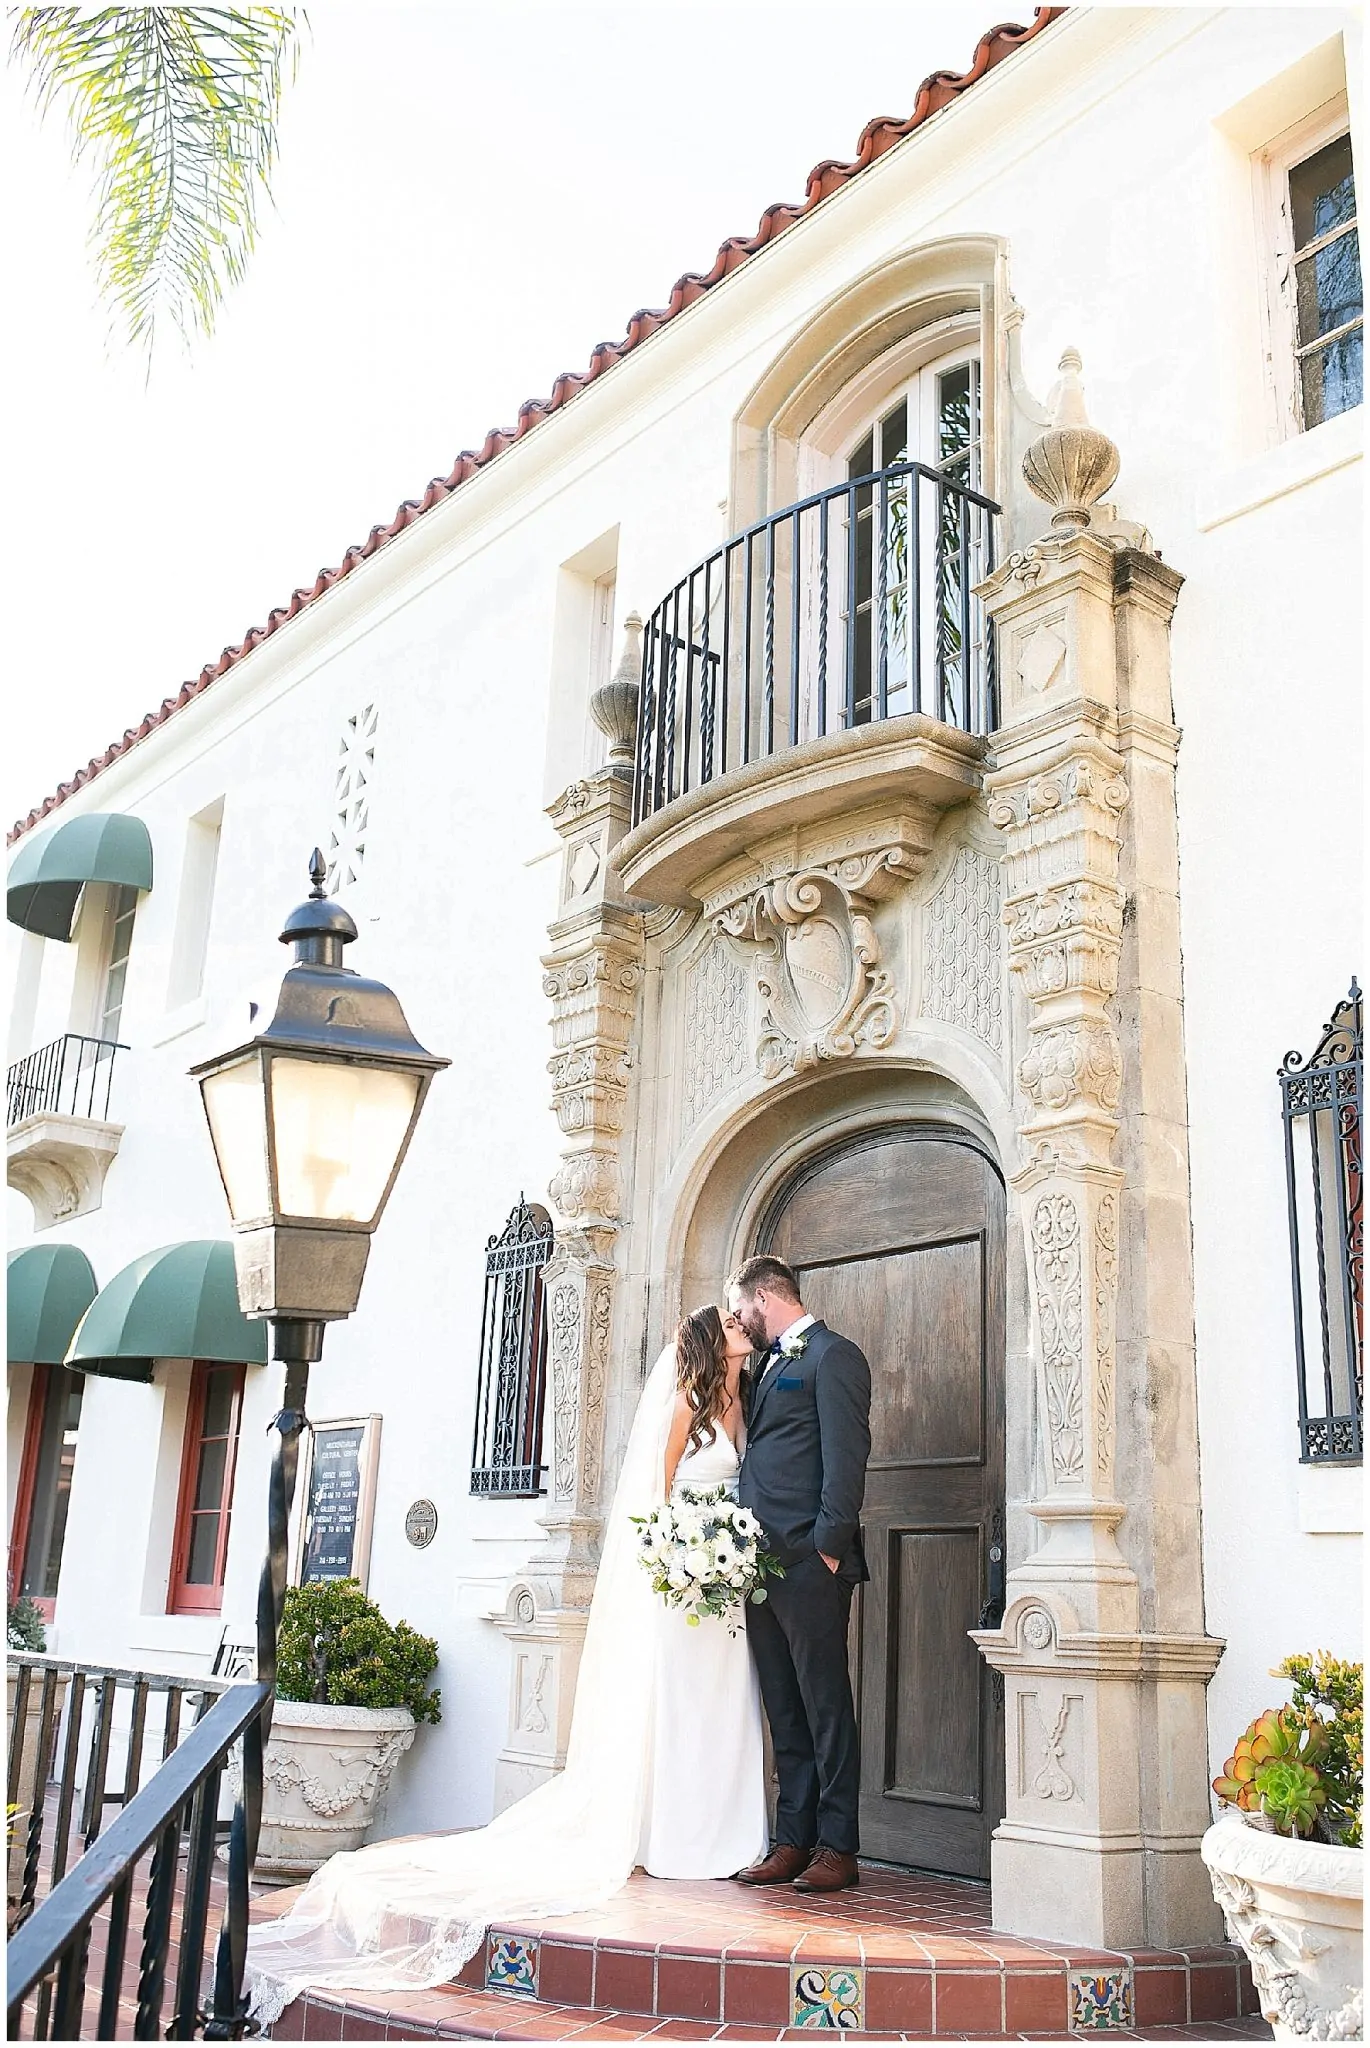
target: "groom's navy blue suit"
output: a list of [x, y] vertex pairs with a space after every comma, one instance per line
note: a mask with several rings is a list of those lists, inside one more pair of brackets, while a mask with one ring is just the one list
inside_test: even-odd
[[[849, 1855], [858, 1850], [859, 1742], [848, 1669], [847, 1628], [853, 1587], [868, 1576], [859, 1525], [870, 1446], [870, 1369], [860, 1349], [818, 1320], [806, 1331], [803, 1355], [758, 1362], [749, 1387], [747, 1444], [739, 1479], [739, 1500], [758, 1516], [786, 1577], [767, 1581], [768, 1600], [745, 1610], [779, 1776], [776, 1841], [807, 1849], [819, 1844]], [[839, 1560], [835, 1574], [820, 1553]]]

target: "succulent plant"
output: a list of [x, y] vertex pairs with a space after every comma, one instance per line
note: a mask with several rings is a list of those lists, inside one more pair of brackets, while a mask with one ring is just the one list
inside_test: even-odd
[[1269, 1709], [1259, 1716], [1241, 1736], [1220, 1777], [1213, 1781], [1213, 1788], [1220, 1798], [1244, 1811], [1259, 1811], [1261, 1803], [1255, 1780], [1270, 1765], [1297, 1765], [1312, 1770], [1316, 1782], [1316, 1766], [1327, 1747], [1326, 1732], [1319, 1721], [1310, 1725], [1298, 1719], [1290, 1709]]
[[1317, 1770], [1302, 1762], [1276, 1761], [1265, 1765], [1256, 1775], [1254, 1786], [1260, 1808], [1279, 1834], [1307, 1836], [1313, 1833], [1327, 1798]]
[[1363, 1754], [1363, 1671], [1361, 1663], [1338, 1660], [1325, 1651], [1302, 1653], [1288, 1657], [1272, 1675], [1293, 1680], [1293, 1699], [1288, 1712], [1308, 1727], [1321, 1729], [1327, 1748], [1318, 1761], [1318, 1771], [1327, 1798], [1320, 1831], [1345, 1846], [1360, 1847], [1362, 1842]]

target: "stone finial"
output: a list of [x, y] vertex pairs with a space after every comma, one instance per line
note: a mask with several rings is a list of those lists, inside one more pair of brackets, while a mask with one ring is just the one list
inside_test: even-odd
[[634, 752], [642, 657], [641, 650], [642, 620], [634, 610], [624, 620], [624, 641], [621, 656], [610, 681], [592, 694], [589, 709], [594, 722], [610, 740], [609, 761], [631, 761]]
[[1082, 360], [1077, 350], [1068, 347], [1059, 360], [1060, 375], [1048, 402], [1053, 424], [1028, 447], [1021, 469], [1032, 492], [1053, 508], [1052, 528], [1062, 533], [1081, 531], [1091, 525], [1091, 508], [1116, 479], [1121, 462], [1116, 444], [1088, 422], [1081, 376]]

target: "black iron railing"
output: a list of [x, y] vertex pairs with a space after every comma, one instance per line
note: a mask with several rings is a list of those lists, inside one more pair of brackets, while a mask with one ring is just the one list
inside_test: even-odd
[[[269, 1684], [232, 1685], [27, 1920], [15, 1931], [8, 1946], [8, 2037], [20, 2038], [25, 2003], [38, 1991], [30, 2038], [73, 2042], [81, 2039], [93, 1924], [108, 1905], [95, 2039], [127, 2038], [120, 2012], [138, 1866], [151, 1851], [151, 1866], [142, 1898], [143, 1924], [131, 2038], [162, 2038], [162, 2015], [178, 1894], [180, 1915], [172, 2015], [166, 2038], [239, 2038], [242, 2026], [235, 1986], [225, 1980], [225, 1947], [230, 1945], [227, 1923], [221, 1941], [213, 2016], [202, 2005], [207, 1923], [215, 1855], [220, 1784], [231, 1749], [259, 1723], [272, 1694]], [[227, 1921], [235, 1923], [241, 1949], [246, 1941], [246, 1865], [236, 1887], [231, 1846]], [[181, 1837], [188, 1827], [189, 1841], [182, 1874]]]
[[1306, 1062], [1296, 1050], [1287, 1053], [1279, 1071], [1283, 1106], [1301, 1461], [1360, 1463], [1363, 1449], [1363, 1168], [1362, 1157], [1363, 1046], [1362, 995], [1355, 979]]
[[32, 1052], [7, 1068], [7, 1127], [37, 1115], [64, 1115], [102, 1121], [107, 1120], [115, 1055], [128, 1047], [118, 1042], [69, 1033]]
[[488, 1240], [486, 1278], [471, 1485], [472, 1494], [531, 1497], [543, 1493], [542, 1422], [545, 1399], [547, 1328], [542, 1272], [553, 1248], [553, 1225], [548, 1211], [520, 1197], [502, 1232]]
[[164, 1762], [228, 1687], [229, 1679], [131, 1670], [24, 1652], [8, 1653], [9, 1709], [7, 1803], [16, 1815], [9, 1852], [9, 1899], [14, 1925], [27, 1920], [40, 1896], [62, 1882], [73, 1850], [87, 1851], [103, 1829], [106, 1808], [127, 1806], [139, 1791], [149, 1750]]
[[[137, 1864], [152, 1849], [132, 2038], [158, 2038], [177, 1894], [183, 1897], [171, 2038], [240, 2039], [256, 2030], [243, 1991], [247, 1947], [249, 1880], [260, 1833], [265, 1750], [271, 1728], [277, 1665], [277, 1644], [286, 1585], [289, 1531], [310, 1363], [321, 1348], [322, 1324], [273, 1318], [273, 1351], [286, 1366], [282, 1405], [271, 1425], [276, 1434], [268, 1490], [268, 1544], [257, 1593], [255, 1683], [231, 1685], [104, 1834], [98, 1837], [19, 1929], [9, 1950], [9, 2036], [18, 2039], [26, 2000], [39, 1987], [32, 2038], [79, 2039], [93, 1922], [108, 1902], [98, 2039], [121, 2038], [119, 1996]], [[241, 1773], [228, 1836], [225, 1899], [215, 1955], [212, 1992], [202, 2003], [204, 1936], [212, 1881], [220, 1784], [232, 1747], [242, 1741]], [[184, 1879], [180, 1884], [179, 1843], [186, 1825], [191, 1839]], [[45, 1786], [48, 1764], [39, 1757], [34, 1781]], [[42, 1713], [50, 1729], [56, 1717], [47, 1698]]]
[[980, 735], [992, 730], [997, 718], [990, 634], [974, 586], [994, 567], [994, 501], [923, 464], [901, 463], [815, 494], [736, 535], [683, 577], [652, 613], [645, 630], [636, 755], [634, 824], [726, 771], [837, 731], [916, 711]]

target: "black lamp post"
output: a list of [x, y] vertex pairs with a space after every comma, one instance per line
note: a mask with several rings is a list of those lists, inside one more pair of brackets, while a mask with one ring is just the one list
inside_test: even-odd
[[[257, 1681], [273, 1690], [287, 1570], [289, 1524], [310, 1364], [320, 1359], [325, 1323], [347, 1317], [357, 1305], [370, 1246], [435, 1073], [450, 1064], [415, 1041], [393, 991], [343, 966], [343, 948], [358, 937], [353, 918], [324, 892], [325, 864], [317, 847], [310, 860], [311, 896], [289, 915], [280, 937], [295, 950], [270, 1024], [243, 1044], [189, 1070], [198, 1081], [231, 1216], [240, 1305], [247, 1316], [272, 1322], [273, 1357], [287, 1366], [269, 1487], [269, 1539], [257, 1606]], [[260, 1718], [244, 1734], [243, 1783], [229, 1844], [228, 1903], [218, 1948], [213, 2014], [206, 2019], [205, 2038], [240, 2038], [247, 2025], [242, 1999], [248, 1881], [260, 1830], [263, 1752], [272, 1726], [272, 1692], [267, 1693]]]

